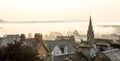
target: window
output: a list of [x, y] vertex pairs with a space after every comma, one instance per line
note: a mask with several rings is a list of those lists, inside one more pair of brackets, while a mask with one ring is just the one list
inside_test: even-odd
[[68, 53], [68, 48], [67, 45], [64, 49], [64, 53]]

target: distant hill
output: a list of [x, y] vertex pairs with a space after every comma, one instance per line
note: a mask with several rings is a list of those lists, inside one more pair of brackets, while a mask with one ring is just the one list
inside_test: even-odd
[[6, 22], [2, 19], [0, 19], [0, 23]]
[[56, 23], [69, 22], [83, 22], [85, 21], [77, 20], [68, 20], [70, 21], [66, 20], [68, 21], [64, 20], [62, 20], [56, 21], [58, 20], [54, 21], [5, 21], [2, 19], [0, 19], [0, 23]]
[[120, 25], [99, 25], [97, 26], [108, 27], [120, 27]]

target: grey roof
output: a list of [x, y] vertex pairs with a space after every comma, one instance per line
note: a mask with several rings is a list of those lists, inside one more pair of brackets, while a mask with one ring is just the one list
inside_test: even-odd
[[20, 35], [7, 35], [7, 36], [1, 39], [1, 43], [0, 44], [1, 46], [5, 46], [9, 43], [11, 43], [15, 41], [19, 36]]
[[69, 41], [65, 40], [56, 40], [54, 41], [44, 41], [44, 43], [45, 47], [50, 51], [48, 52], [53, 52], [51, 51], [55, 48], [56, 44], [59, 48], [66, 47], [64, 46], [68, 47], [68, 52], [75, 52], [75, 50], [73, 46], [71, 45]]
[[[73, 61], [87, 61], [85, 57], [80, 53], [71, 53], [73, 54], [69, 54], [56, 56], [53, 57], [54, 60], [52, 61], [65, 61], [66, 58], [72, 60]], [[68, 57], [69, 58], [67, 58], [67, 57]]]
[[[97, 42], [102, 42], [109, 43], [114, 41], [111, 39], [105, 39], [95, 38], [94, 41]], [[92, 41], [81, 41], [81, 43], [83, 43], [87, 44], [91, 42]]]
[[120, 49], [115, 49], [111, 50], [103, 51], [104, 54], [112, 61], [120, 61]]
[[35, 38], [29, 38], [31, 39], [27, 39], [22, 43], [25, 45], [32, 47], [34, 49], [38, 50], [40, 45], [42, 44], [37, 40], [33, 39]]
[[90, 61], [92, 57], [91, 58], [90, 54], [86, 54], [85, 52], [81, 51], [81, 54], [89, 61]]
[[111, 39], [105, 39], [95, 38], [95, 41], [98, 42], [104, 42], [109, 43], [114, 41]]

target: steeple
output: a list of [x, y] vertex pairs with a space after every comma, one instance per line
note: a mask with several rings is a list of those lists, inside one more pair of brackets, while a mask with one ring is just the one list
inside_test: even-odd
[[90, 15], [89, 25], [87, 33], [87, 41], [92, 41], [90, 42], [94, 41], [94, 33], [92, 25], [92, 20]]
[[89, 31], [93, 31], [92, 23], [91, 19], [91, 15], [90, 17], [89, 26], [88, 30], [89, 28]]

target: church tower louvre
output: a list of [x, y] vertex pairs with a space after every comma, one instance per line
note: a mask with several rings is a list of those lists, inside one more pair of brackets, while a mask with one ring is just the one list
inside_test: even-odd
[[90, 17], [89, 24], [87, 34], [87, 41], [90, 41], [93, 45], [94, 39], [94, 33], [93, 29], [91, 15]]

